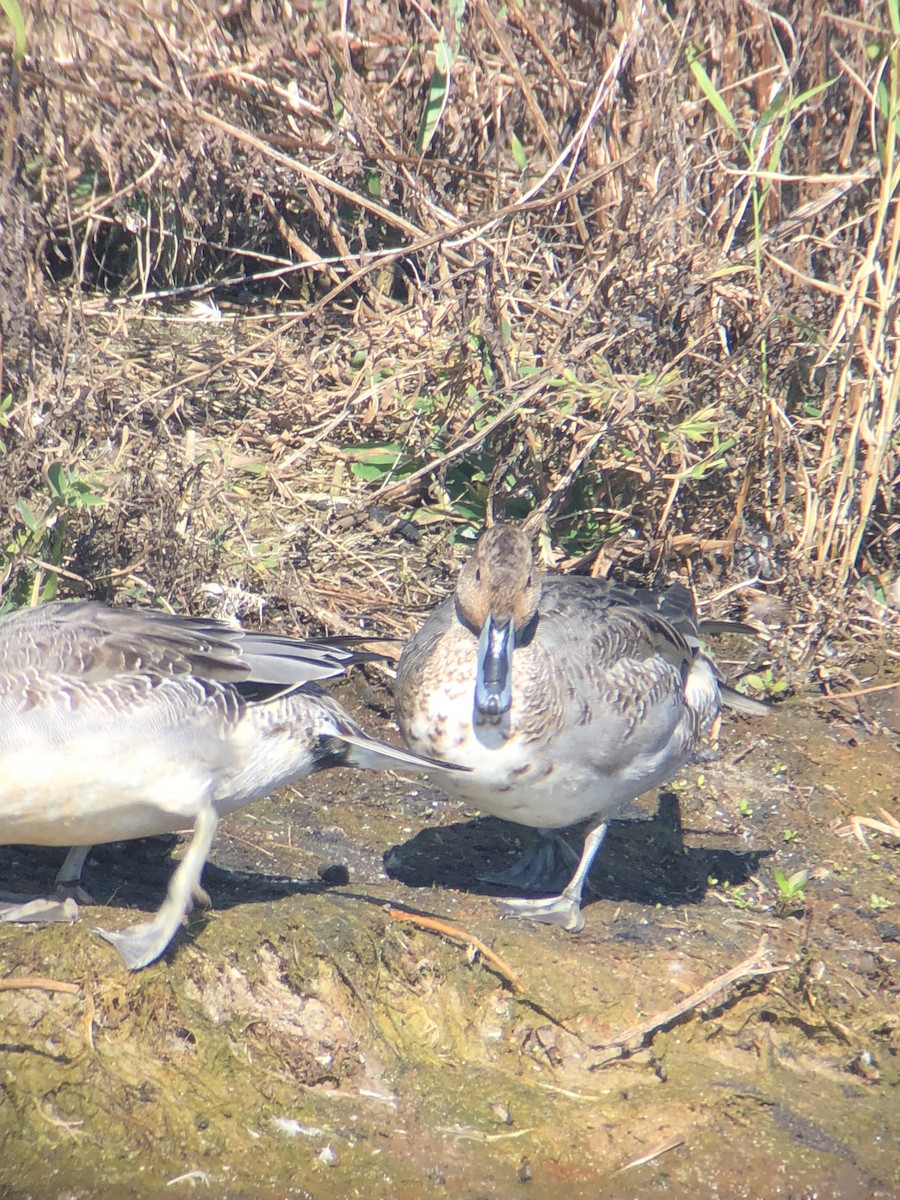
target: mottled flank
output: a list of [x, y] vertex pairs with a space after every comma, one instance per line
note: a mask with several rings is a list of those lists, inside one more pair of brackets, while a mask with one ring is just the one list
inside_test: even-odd
[[[397, 707], [400, 726], [410, 748], [430, 757], [471, 768], [470, 773], [445, 780], [448, 790], [492, 814], [538, 829], [556, 829], [592, 819], [579, 868], [560, 897], [506, 902], [510, 914], [548, 920], [574, 930], [584, 925], [580, 909], [583, 883], [608, 822], [639, 795], [667, 780], [686, 762], [717, 715], [723, 698], [747, 711], [765, 712], [765, 707], [725, 690], [710, 659], [699, 648], [699, 621], [690, 593], [677, 583], [661, 595], [585, 577], [540, 577], [527, 536], [518, 526], [501, 523], [484, 534], [460, 574], [455, 596], [437, 609], [406, 647], [398, 668]], [[527, 888], [540, 883], [530, 866], [502, 879]]]
[[[244, 631], [213, 621], [110, 608], [94, 602], [52, 603], [12, 614], [0, 620], [0, 842], [73, 846], [58, 882], [77, 883], [90, 844], [148, 836], [194, 827], [190, 847], [170, 882], [167, 898], [153, 920], [120, 933], [102, 932], [133, 970], [149, 964], [165, 950], [194, 899], [203, 897], [200, 881], [219, 817], [313, 772], [336, 765], [422, 769], [436, 765], [370, 738], [314, 680], [335, 676], [357, 660], [373, 657], [333, 641], [310, 642]], [[20, 907], [2, 914], [7, 922], [24, 914]]]

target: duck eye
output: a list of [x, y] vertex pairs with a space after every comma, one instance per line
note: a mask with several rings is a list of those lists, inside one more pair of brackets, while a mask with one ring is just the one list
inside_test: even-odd
[[533, 581], [531, 572], [529, 574], [526, 581], [526, 589], [531, 589]]
[[481, 572], [480, 568], [476, 568], [475, 574], [475, 578], [476, 582], [481, 582]]

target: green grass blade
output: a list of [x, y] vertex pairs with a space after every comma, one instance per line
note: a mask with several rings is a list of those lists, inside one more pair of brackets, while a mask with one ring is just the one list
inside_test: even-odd
[[22, 10], [17, 0], [0, 0], [0, 4], [9, 21], [12, 28], [13, 40], [13, 56], [16, 63], [20, 63], [25, 55], [26, 41], [26, 27]]
[[696, 47], [689, 46], [687, 52], [688, 65], [694, 77], [711, 106], [739, 140], [743, 141], [735, 120], [723, 98], [716, 88], [700, 60], [700, 53]]
[[434, 137], [449, 100], [451, 73], [455, 55], [448, 43], [445, 32], [441, 30], [435, 53], [435, 65], [432, 75], [417, 142], [417, 150], [422, 154], [426, 153]]

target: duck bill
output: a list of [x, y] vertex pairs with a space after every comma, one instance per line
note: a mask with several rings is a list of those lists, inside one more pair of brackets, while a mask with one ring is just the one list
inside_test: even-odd
[[482, 630], [478, 645], [476, 672], [474, 717], [476, 725], [498, 725], [511, 707], [512, 693], [512, 681], [511, 672], [514, 641], [512, 617], [502, 623], [496, 622], [490, 614]]

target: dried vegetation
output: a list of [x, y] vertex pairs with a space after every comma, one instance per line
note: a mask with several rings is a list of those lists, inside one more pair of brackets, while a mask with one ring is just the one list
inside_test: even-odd
[[[897, 273], [900, 262], [900, 3], [725, 0], [489, 4], [486, 0], [222, 0], [45, 0], [17, 28], [20, 0], [0, 2], [0, 609], [60, 594], [153, 603], [344, 633], [365, 625], [402, 636], [450, 582], [464, 544], [490, 515], [532, 516], [546, 562], [651, 581], [681, 574], [721, 611], [748, 612], [772, 630], [746, 682], [774, 696], [811, 682], [835, 690], [897, 677], [900, 606]], [[664, 1159], [658, 1183], [675, 1195], [745, 1196], [748, 1179], [769, 1179], [802, 1194], [896, 1195], [896, 870], [882, 841], [870, 853], [830, 832], [853, 811], [873, 840], [894, 820], [896, 757], [882, 738], [856, 746], [857, 725], [836, 720], [823, 735], [798, 703], [784, 729], [750, 730], [711, 790], [702, 774], [677, 782], [689, 825], [620, 831], [593, 925], [577, 940], [495, 921], [479, 890], [487, 833], [450, 805], [424, 819], [418, 788], [403, 807], [394, 781], [347, 784], [331, 774], [269, 812], [238, 813], [219, 846], [218, 911], [163, 964], [124, 980], [86, 927], [16, 932], [3, 942], [2, 975], [79, 980], [81, 996], [0, 993], [7, 1054], [0, 1187], [47, 1179], [45, 1194], [179, 1196], [204, 1178], [230, 1195], [347, 1194], [422, 1196], [595, 1196], [610, 1172]], [[580, 1027], [578, 1040], [425, 930], [382, 913], [405, 897], [417, 908], [434, 903], [499, 948], [538, 1000]], [[780, 973], [667, 1035], [654, 1034], [747, 965], [768, 933]], [[313, 871], [331, 845], [354, 866], [354, 893], [288, 895], [264, 873]], [[91, 867], [109, 895], [156, 904], [162, 887], [130, 843], [120, 871]], [[648, 1195], [638, 1171], [616, 1176], [616, 1195]], [[620, 1063], [617, 1050], [638, 1035], [654, 1044]], [[617, 1054], [593, 1071], [584, 1046]], [[9, 860], [33, 883], [31, 858]]]
[[523, 3], [197, 4], [77, 2], [35, 7], [21, 61], [5, 56], [0, 210], [7, 268], [0, 286], [3, 451], [0, 572], [9, 604], [61, 591], [253, 612], [254, 605], [343, 632], [361, 617], [401, 633], [455, 565], [447, 542], [472, 537], [488, 514], [535, 515], [546, 560], [595, 573], [687, 574], [703, 594], [732, 595], [763, 618], [785, 597], [799, 620], [792, 640], [804, 674], [828, 676], [845, 653], [841, 638], [896, 623], [900, 466], [896, 310], [900, 27], [896, 3], [828, 6], [797, 0], [777, 14], [760, 4], [713, 0], [682, 6]]

